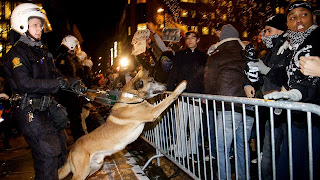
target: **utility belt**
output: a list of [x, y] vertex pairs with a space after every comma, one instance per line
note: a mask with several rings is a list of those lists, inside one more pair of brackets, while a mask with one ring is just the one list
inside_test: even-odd
[[40, 98], [36, 98], [28, 97], [27, 94], [26, 94], [22, 96], [18, 94], [14, 94], [12, 97], [12, 102], [13, 106], [19, 108], [23, 110], [27, 107], [31, 107], [33, 111], [36, 110], [41, 111], [45, 111], [52, 103], [54, 99], [54, 98], [49, 95], [50, 96], [43, 96]]

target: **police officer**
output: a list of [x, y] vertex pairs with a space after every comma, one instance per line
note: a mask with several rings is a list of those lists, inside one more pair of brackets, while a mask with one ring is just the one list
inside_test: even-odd
[[[58, 47], [57, 54], [58, 54], [55, 63], [58, 70], [64, 77], [73, 78], [83, 79], [83, 68], [81, 63], [81, 59], [83, 54], [81, 50], [79, 42], [77, 38], [71, 35], [66, 35], [63, 39], [60, 46]], [[74, 142], [84, 134], [81, 121], [82, 123], [81, 117], [82, 107], [84, 103], [87, 103], [85, 99], [71, 92], [65, 91], [59, 91], [58, 95], [58, 99], [59, 103], [66, 107], [68, 114], [68, 118], [70, 121], [70, 127]]]
[[67, 90], [74, 90], [79, 93], [87, 90], [79, 81], [68, 79], [58, 78], [56, 74], [56, 70], [53, 65], [52, 56], [43, 44], [41, 40], [42, 31], [47, 32], [51, 30], [49, 22], [43, 9], [36, 5], [31, 3], [22, 3], [13, 10], [11, 17], [11, 28], [15, 31], [19, 33], [21, 37], [4, 57], [4, 66], [5, 72], [13, 93], [16, 100], [13, 110], [13, 116], [21, 129], [26, 141], [30, 145], [34, 161], [35, 179], [46, 179], [44, 180], [58, 179], [58, 167], [64, 164], [66, 152], [66, 144], [62, 136], [63, 129], [59, 128], [54, 122], [53, 116], [60, 113], [53, 113], [49, 110], [54, 100], [52, 97], [60, 88]]

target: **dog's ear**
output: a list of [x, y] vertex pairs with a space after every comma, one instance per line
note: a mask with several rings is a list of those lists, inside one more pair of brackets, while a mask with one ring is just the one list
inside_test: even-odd
[[146, 69], [143, 69], [139, 71], [135, 77], [135, 78], [148, 77], [149, 73]]
[[137, 90], [143, 88], [143, 81], [140, 79], [139, 79], [135, 81], [134, 84], [135, 90]]

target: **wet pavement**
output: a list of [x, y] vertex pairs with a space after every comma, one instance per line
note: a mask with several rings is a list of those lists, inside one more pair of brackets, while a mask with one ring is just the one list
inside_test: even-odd
[[[149, 145], [139, 138], [138, 140], [129, 145], [123, 150], [109, 157], [106, 157], [103, 167], [97, 172], [86, 179], [93, 180], [133, 180], [137, 179], [141, 180], [156, 179], [162, 180], [169, 179], [178, 180], [180, 179], [187, 180], [192, 179], [167, 159], [163, 157], [160, 162], [161, 163], [160, 167], [156, 166], [156, 159], [143, 171], [141, 169], [145, 164], [149, 158], [155, 155], [155, 150]], [[28, 145], [24, 140], [23, 136], [10, 137], [10, 144], [12, 149], [6, 151], [3, 147], [1, 142], [0, 145], [0, 180], [17, 180], [34, 179], [33, 159], [32, 158], [31, 151]], [[69, 135], [68, 145], [68, 149], [70, 149], [74, 139], [70, 136], [70, 130], [66, 129]], [[67, 180], [71, 179], [72, 175], [71, 174], [65, 179]]]

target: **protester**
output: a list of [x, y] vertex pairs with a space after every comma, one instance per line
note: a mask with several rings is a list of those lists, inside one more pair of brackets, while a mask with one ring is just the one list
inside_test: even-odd
[[[250, 82], [244, 87], [247, 97], [251, 98], [254, 97], [263, 98], [262, 96], [269, 93], [275, 91], [281, 90], [281, 82], [275, 83], [277, 80], [276, 75], [277, 77], [280, 73], [285, 74], [285, 67], [287, 59], [287, 53], [280, 55], [276, 55], [280, 47], [286, 40], [286, 20], [285, 15], [279, 14], [269, 18], [265, 23], [265, 27], [261, 34], [262, 42], [266, 45], [267, 49], [265, 56], [262, 60], [256, 59], [258, 61], [251, 64], [248, 63], [248, 65], [253, 67], [257, 67], [260, 73], [259, 79], [258, 83], [254, 82]], [[262, 164], [262, 174], [264, 179], [272, 179], [272, 170], [271, 141], [271, 130], [269, 118], [269, 108], [259, 107], [260, 136], [262, 140], [264, 138], [262, 145], [263, 149]], [[285, 113], [279, 113], [274, 116], [274, 119], [275, 156], [277, 160], [279, 155], [280, 147], [283, 137], [283, 129], [284, 123], [286, 119]], [[246, 53], [247, 59], [255, 59], [252, 57], [252, 53]], [[261, 89], [261, 95], [257, 97], [256, 91]], [[250, 78], [247, 79], [251, 80]]]
[[[279, 50], [281, 51], [284, 49], [289, 48], [292, 52], [287, 67], [287, 83], [283, 85], [285, 89], [281, 91], [271, 93], [264, 96], [265, 99], [285, 99], [289, 101], [296, 101], [309, 103], [320, 104], [320, 81], [319, 77], [306, 76], [301, 73], [299, 67], [299, 58], [302, 56], [320, 56], [319, 46], [320, 30], [317, 25], [314, 24], [314, 16], [312, 13], [312, 9], [309, 3], [304, 1], [295, 1], [287, 7], [286, 12], [288, 31], [288, 43], [283, 45]], [[294, 111], [292, 115], [291, 133], [292, 139], [292, 151], [294, 179], [309, 179], [308, 162], [308, 148], [307, 117], [306, 113], [298, 112]], [[312, 141], [313, 163], [313, 179], [319, 179], [320, 169], [320, 154], [318, 153], [320, 149], [320, 144], [318, 140], [320, 137], [319, 120], [319, 116], [312, 116]], [[285, 136], [277, 165], [277, 179], [289, 179], [289, 156], [287, 132], [284, 132]]]
[[[246, 79], [244, 72], [246, 66], [245, 61], [241, 54], [241, 50], [245, 48], [245, 46], [239, 38], [239, 33], [230, 23], [222, 27], [220, 38], [220, 42], [215, 45], [217, 50], [210, 56], [206, 65], [204, 82], [205, 80], [205, 93], [209, 94], [231, 96], [244, 97], [243, 85]], [[232, 114], [230, 105], [225, 105], [224, 117], [225, 121], [225, 130], [224, 128], [222, 118], [223, 114], [221, 107], [218, 107], [217, 122], [218, 145], [220, 174], [219, 178], [224, 179], [228, 178], [231, 179], [231, 166], [229, 156], [231, 145], [233, 139], [232, 122]], [[238, 175], [239, 179], [246, 179], [245, 154], [244, 143], [248, 143], [250, 136], [253, 123], [253, 118], [248, 116], [243, 120], [242, 108], [235, 107], [234, 117], [235, 123], [236, 141], [238, 160]], [[244, 128], [243, 121], [246, 121], [247, 139], [244, 139]], [[227, 161], [225, 158], [225, 147], [227, 154]], [[228, 169], [226, 169], [226, 160], [228, 163]], [[210, 141], [215, 143], [215, 138]], [[225, 146], [224, 139], [226, 139], [226, 148]], [[248, 150], [248, 157], [250, 155]]]
[[35, 179], [45, 180], [58, 179], [58, 168], [64, 164], [66, 159], [66, 141], [64, 128], [66, 124], [65, 113], [64, 109], [56, 103], [52, 95], [58, 92], [59, 88], [76, 90], [78, 92], [83, 92], [87, 89], [76, 81], [71, 82], [71, 79], [65, 79], [57, 76], [55, 67], [51, 55], [41, 40], [42, 31], [47, 32], [51, 29], [44, 10], [37, 5], [30, 3], [23, 3], [15, 7], [11, 15], [11, 28], [15, 31], [19, 33], [21, 37], [4, 57], [4, 68], [7, 78], [12, 90], [14, 103], [13, 108], [13, 117], [18, 123], [22, 131], [26, 141], [30, 146], [34, 161]]
[[[167, 88], [169, 91], [173, 91], [181, 81], [186, 80], [188, 83], [185, 92], [194, 93], [204, 93], [203, 79], [204, 75], [204, 71], [205, 65], [207, 58], [206, 54], [198, 49], [198, 44], [200, 40], [198, 33], [190, 31], [186, 33], [186, 40], [187, 48], [176, 52], [174, 61], [168, 79]], [[179, 112], [185, 112], [183, 113], [177, 113], [176, 116], [180, 115], [180, 118], [176, 119], [177, 143], [180, 147], [177, 148], [182, 152], [179, 151], [180, 157], [186, 157], [186, 147], [192, 150], [188, 150], [189, 153], [196, 154], [196, 149], [198, 142], [198, 134], [200, 126], [200, 109], [199, 104], [200, 102], [196, 100], [194, 107], [191, 102], [191, 104], [187, 104], [185, 100], [179, 107]], [[195, 114], [195, 117], [190, 119], [192, 126], [190, 135], [190, 139], [188, 142], [188, 147], [186, 146], [187, 138], [187, 134], [183, 133], [186, 131], [188, 119], [188, 115], [187, 111], [183, 111], [183, 107], [189, 109], [191, 114]]]

